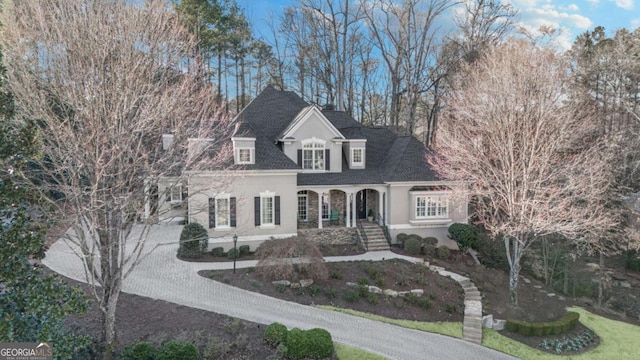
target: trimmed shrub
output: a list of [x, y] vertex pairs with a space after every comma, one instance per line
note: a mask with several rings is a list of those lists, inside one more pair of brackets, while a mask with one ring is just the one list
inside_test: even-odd
[[153, 345], [147, 342], [135, 342], [125, 347], [119, 359], [122, 360], [151, 360], [155, 359], [157, 350]]
[[404, 244], [408, 236], [406, 233], [401, 233], [396, 236], [396, 237], [398, 244], [402, 247], [404, 247]]
[[306, 358], [309, 350], [310, 346], [306, 332], [298, 328], [295, 328], [288, 332], [285, 344], [287, 350], [286, 354], [288, 358], [296, 360]]
[[460, 250], [465, 251], [468, 249], [478, 250], [479, 232], [474, 226], [468, 224], [456, 223], [453, 224], [448, 227], [449, 237], [457, 243]]
[[222, 247], [217, 247], [212, 249], [211, 254], [215, 257], [223, 257], [224, 255], [224, 248]]
[[[290, 238], [265, 241], [256, 250], [255, 255], [258, 261], [256, 268], [256, 275], [273, 280], [287, 279], [291, 281], [296, 281], [302, 279], [312, 279], [315, 281], [322, 281], [328, 279], [329, 273], [322, 254], [315, 243], [300, 236]], [[302, 257], [303, 261], [298, 261], [301, 259], [294, 259]]]
[[434, 257], [436, 254], [436, 247], [430, 244], [425, 244], [422, 249], [422, 253], [430, 257]]
[[438, 243], [438, 239], [434, 237], [425, 237], [423, 240], [423, 244], [426, 245], [431, 245], [435, 247], [436, 247]]
[[486, 235], [481, 235], [478, 244], [478, 252], [479, 252], [482, 264], [488, 267], [508, 271], [509, 269], [508, 261], [506, 256], [504, 242], [502, 236], [495, 239], [490, 238]]
[[408, 237], [404, 243], [404, 251], [411, 255], [416, 255], [420, 253], [422, 247], [421, 240], [414, 237]]
[[324, 359], [329, 358], [333, 355], [334, 351], [334, 347], [330, 333], [327, 330], [319, 328], [314, 328], [306, 331], [307, 338], [307, 342], [309, 346], [306, 356], [314, 359]]
[[233, 248], [228, 251], [227, 256], [230, 259], [236, 259], [240, 257], [240, 251], [237, 249], [233, 249]]
[[185, 341], [179, 340], [173, 340], [164, 344], [160, 350], [157, 359], [160, 360], [200, 360], [199, 352], [197, 348], [193, 343]]
[[579, 318], [579, 313], [573, 312], [568, 312], [565, 316], [553, 322], [535, 323], [531, 323], [523, 321], [508, 319], [506, 323], [506, 329], [511, 332], [517, 333], [526, 336], [560, 335], [567, 332], [572, 329], [578, 324]]
[[437, 248], [437, 257], [440, 259], [447, 259], [450, 255], [450, 250], [448, 247], [444, 246], [441, 246]]
[[243, 245], [238, 248], [239, 250], [240, 256], [245, 256], [250, 254], [250, 246], [248, 245]]
[[269, 325], [266, 329], [263, 336], [263, 340], [268, 344], [274, 348], [286, 341], [288, 333], [288, 328], [284, 325], [276, 322]]
[[185, 225], [181, 233], [180, 240], [180, 244], [177, 255], [185, 258], [197, 258], [202, 256], [208, 245], [208, 232], [200, 223], [190, 223]]

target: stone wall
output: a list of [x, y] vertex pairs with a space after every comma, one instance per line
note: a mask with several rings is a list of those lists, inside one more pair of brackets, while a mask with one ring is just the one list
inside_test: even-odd
[[357, 228], [324, 228], [322, 229], [299, 229], [298, 232], [299, 236], [303, 236], [317, 244], [335, 245], [350, 244], [355, 244], [358, 242], [357, 237]]

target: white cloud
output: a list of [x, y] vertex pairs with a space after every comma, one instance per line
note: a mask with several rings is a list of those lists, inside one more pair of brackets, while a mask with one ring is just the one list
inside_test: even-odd
[[611, 0], [614, 1], [617, 6], [623, 9], [629, 10], [633, 10], [634, 6], [634, 0]]
[[634, 18], [636, 19], [632, 19], [630, 23], [631, 26], [631, 30], [633, 30], [637, 28], [640, 28], [640, 18]]
[[579, 9], [578, 5], [571, 3], [573, 4], [568, 5], [564, 10], [569, 11], [578, 11]]
[[556, 28], [561, 23], [570, 27], [575, 27], [583, 29], [586, 29], [592, 26], [592, 21], [588, 18], [582, 15], [574, 13], [572, 14], [565, 12], [560, 12], [550, 7], [546, 7], [535, 9], [531, 9], [525, 12], [532, 14], [531, 15], [541, 21], [546, 21], [548, 25], [556, 24]]
[[600, 1], [598, 0], [588, 0], [586, 1], [594, 5], [600, 4], [599, 3]]

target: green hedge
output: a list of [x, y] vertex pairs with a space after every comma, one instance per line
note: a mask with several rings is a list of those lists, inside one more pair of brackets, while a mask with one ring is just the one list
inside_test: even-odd
[[240, 256], [245, 256], [250, 254], [250, 246], [248, 245], [242, 245], [238, 248], [239, 250]]
[[523, 321], [508, 319], [506, 323], [506, 329], [511, 332], [517, 333], [526, 336], [535, 336], [558, 335], [565, 333], [574, 328], [578, 324], [579, 318], [579, 313], [573, 312], [568, 312], [565, 316], [553, 322], [533, 323]]
[[297, 328], [288, 331], [284, 325], [277, 323], [273, 323], [267, 327], [263, 336], [263, 340], [273, 347], [278, 347], [284, 344], [285, 354], [286, 358], [294, 360], [303, 359], [322, 359], [331, 358], [334, 353], [334, 345], [330, 333], [323, 329], [317, 328], [305, 331]]
[[225, 255], [224, 252], [224, 248], [222, 247], [214, 247], [211, 252], [214, 257], [222, 257]]

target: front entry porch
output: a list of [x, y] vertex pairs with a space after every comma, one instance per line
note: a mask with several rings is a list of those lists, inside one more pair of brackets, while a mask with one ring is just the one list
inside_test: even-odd
[[366, 188], [350, 187], [340, 189], [311, 187], [297, 190], [297, 210], [298, 228], [303, 229], [331, 227], [356, 227], [358, 220], [367, 219], [380, 225], [384, 225], [386, 216], [386, 192], [383, 186]]

